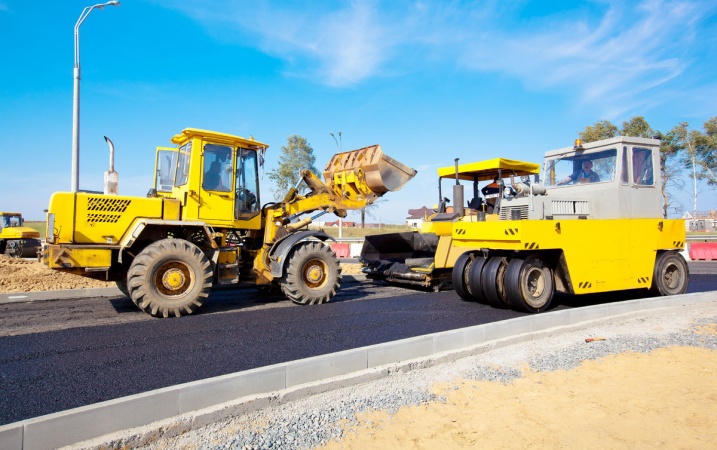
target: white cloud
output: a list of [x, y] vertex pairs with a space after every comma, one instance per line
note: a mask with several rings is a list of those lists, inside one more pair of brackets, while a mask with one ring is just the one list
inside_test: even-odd
[[375, 77], [395, 75], [443, 65], [468, 71], [505, 73], [518, 79], [530, 90], [568, 90], [576, 93], [585, 104], [595, 104], [610, 98], [615, 115], [646, 104], [646, 94], [684, 74], [692, 64], [693, 45], [700, 31], [700, 20], [714, 14], [716, 8], [711, 2], [647, 0], [635, 5], [630, 2], [607, 1], [580, 3], [571, 11], [558, 11], [546, 16], [523, 17], [525, 2], [474, 2], [402, 1], [384, 2], [365, 0], [334, 2], [267, 1], [199, 2], [184, 0], [168, 4], [203, 23], [213, 36], [256, 47], [286, 62], [288, 75], [305, 77], [330, 86], [349, 86]]

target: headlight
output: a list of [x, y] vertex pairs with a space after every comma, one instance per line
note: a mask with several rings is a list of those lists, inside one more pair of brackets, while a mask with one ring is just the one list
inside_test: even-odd
[[48, 213], [47, 217], [46, 230], [46, 241], [50, 243], [54, 243], [54, 221], [55, 217], [54, 213]]

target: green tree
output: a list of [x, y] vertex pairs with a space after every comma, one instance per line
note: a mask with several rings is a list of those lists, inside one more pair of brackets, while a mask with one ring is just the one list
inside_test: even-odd
[[624, 121], [619, 135], [626, 136], [648, 138], [655, 137], [656, 133], [646, 121], [643, 116], [634, 116], [628, 121]]
[[717, 115], [704, 123], [704, 131], [697, 143], [696, 150], [697, 161], [700, 166], [701, 172], [705, 173], [709, 185], [717, 185], [717, 176], [715, 172], [717, 172]]
[[306, 169], [316, 174], [318, 171], [315, 166], [316, 158], [313, 153], [313, 149], [304, 137], [294, 134], [287, 137], [287, 144], [281, 148], [282, 153], [279, 159], [279, 166], [275, 169], [269, 172], [268, 176], [275, 184], [274, 196], [276, 200], [282, 199], [290, 189], [298, 184], [301, 179], [301, 170]]
[[593, 142], [598, 140], [612, 138], [620, 135], [618, 127], [607, 120], [602, 120], [590, 126], [586, 126], [584, 130], [579, 133], [579, 137], [586, 143]]

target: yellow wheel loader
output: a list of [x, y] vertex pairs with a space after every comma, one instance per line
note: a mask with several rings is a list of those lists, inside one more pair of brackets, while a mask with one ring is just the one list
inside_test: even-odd
[[27, 257], [38, 257], [38, 252], [41, 248], [40, 233], [32, 228], [24, 226], [24, 220], [21, 214], [16, 212], [0, 212], [0, 253], [14, 258]]
[[155, 164], [155, 183], [146, 198], [106, 194], [85, 192], [53, 194], [47, 214], [47, 243], [43, 250], [42, 260], [49, 268], [114, 282], [141, 309], [155, 317], [181, 316], [195, 312], [203, 303], [214, 285], [247, 283], [262, 286], [278, 285], [287, 297], [297, 304], [317, 304], [327, 302], [336, 294], [340, 280], [339, 262], [325, 241], [331, 238], [322, 231], [311, 231], [304, 229], [314, 218], [329, 212], [345, 218], [347, 210], [362, 208], [388, 192], [400, 189], [416, 172], [388, 156], [376, 145], [334, 155], [324, 169], [324, 182], [306, 169], [301, 175], [310, 192], [303, 194], [293, 187], [282, 201], [261, 203], [259, 192], [259, 170], [268, 146], [253, 139], [210, 131], [188, 128], [172, 138], [175, 148], [157, 148]]

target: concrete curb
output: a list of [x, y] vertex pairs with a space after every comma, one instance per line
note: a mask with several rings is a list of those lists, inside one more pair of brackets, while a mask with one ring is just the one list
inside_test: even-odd
[[13, 293], [8, 293], [0, 294], [0, 304], [15, 303], [38, 301], [58, 300], [62, 299], [88, 297], [108, 297], [121, 296], [125, 295], [116, 287], [109, 287], [107, 288], [90, 288], [63, 290], [31, 292]]
[[557, 311], [412, 338], [279, 364], [174, 386], [17, 422], [0, 427], [0, 448], [8, 450], [30, 450], [55, 448], [97, 438], [108, 440], [111, 434], [127, 436], [126, 430], [142, 427], [134, 431], [135, 441], [148, 443], [160, 433], [172, 435], [203, 426], [221, 419], [301, 397], [382, 378], [397, 370], [410, 370], [450, 361], [499, 347], [515, 344], [544, 335], [558, 333], [594, 322], [661, 308], [678, 307], [696, 303], [717, 302], [717, 294], [712, 292], [636, 300]]

